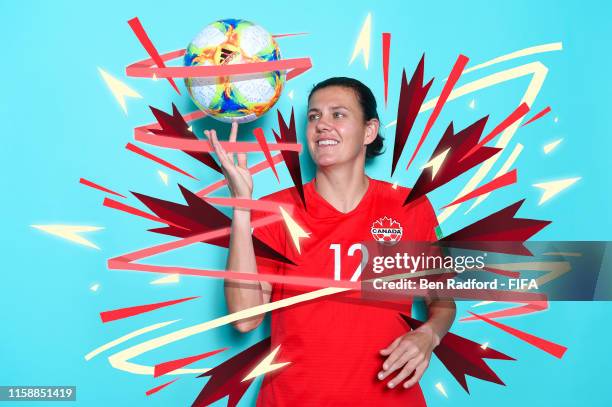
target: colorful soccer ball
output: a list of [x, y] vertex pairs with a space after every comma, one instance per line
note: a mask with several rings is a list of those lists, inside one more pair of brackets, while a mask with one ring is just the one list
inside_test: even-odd
[[[192, 77], [184, 79], [193, 102], [202, 110], [212, 117], [224, 122], [235, 122], [243, 123], [253, 121], [272, 108], [280, 96], [284, 81], [284, 73], [277, 71], [238, 76]], [[274, 38], [263, 28], [249, 21], [237, 19], [225, 19], [214, 22], [203, 29], [188, 45], [184, 59], [185, 66], [216, 66], [273, 61], [280, 60], [280, 51]]]

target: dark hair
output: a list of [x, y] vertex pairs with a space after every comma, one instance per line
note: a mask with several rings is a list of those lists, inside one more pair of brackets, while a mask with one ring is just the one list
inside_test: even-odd
[[[369, 87], [358, 80], [347, 77], [332, 77], [316, 84], [312, 89], [308, 97], [308, 102], [316, 91], [328, 87], [335, 86], [347, 88], [353, 90], [356, 94], [364, 116], [365, 122], [374, 119], [379, 120], [377, 109], [377, 102], [372, 92]], [[366, 158], [371, 158], [382, 154], [384, 139], [379, 132], [373, 142], [367, 145], [366, 150]]]

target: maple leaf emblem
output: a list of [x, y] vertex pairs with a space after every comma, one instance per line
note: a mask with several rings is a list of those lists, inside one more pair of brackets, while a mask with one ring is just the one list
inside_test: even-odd
[[403, 233], [403, 229], [400, 223], [391, 218], [385, 216], [372, 223], [371, 231], [373, 238], [377, 241], [382, 243], [393, 244], [397, 243], [401, 238]]

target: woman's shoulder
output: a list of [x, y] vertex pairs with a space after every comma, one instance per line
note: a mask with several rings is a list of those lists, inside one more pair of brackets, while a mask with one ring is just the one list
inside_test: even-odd
[[259, 198], [259, 200], [281, 202], [285, 202], [290, 203], [296, 199], [300, 199], [298, 189], [294, 186], [290, 186], [292, 187], [285, 188], [265, 195]]
[[397, 182], [392, 182], [371, 178], [370, 177], [371, 181], [376, 182], [377, 191], [379, 195], [389, 196], [391, 198], [398, 198], [402, 197], [405, 199], [408, 194], [412, 189], [401, 185]]
[[[404, 206], [405, 201], [413, 188], [403, 186], [396, 182], [390, 182], [371, 178], [371, 180], [377, 183], [377, 195], [378, 199], [388, 203], [388, 205], [396, 204]], [[431, 203], [426, 195], [425, 195], [415, 200], [413, 205], [409, 205], [412, 207], [426, 208], [428, 210], [432, 209]]]
[[[265, 195], [256, 200], [277, 204], [282, 207], [291, 214], [295, 213], [296, 209], [298, 210], [303, 207], [301, 200], [300, 194], [295, 186], [291, 186]], [[270, 215], [270, 211], [254, 211], [252, 214], [252, 220], [256, 220]], [[276, 222], [270, 225], [276, 225], [280, 223]]]

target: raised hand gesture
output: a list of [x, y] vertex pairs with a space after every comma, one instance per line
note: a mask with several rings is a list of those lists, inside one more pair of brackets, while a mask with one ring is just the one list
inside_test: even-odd
[[[237, 165], [235, 162], [234, 153], [227, 153], [218, 140], [215, 130], [205, 130], [204, 133], [211, 143], [220, 161], [224, 175], [228, 183], [232, 197], [237, 198], [244, 198], [251, 199], [253, 190], [253, 180], [247, 166], [247, 157], [246, 153], [237, 153]], [[238, 123], [233, 121], [229, 139], [230, 142], [235, 142], [237, 138], [238, 128]]]

